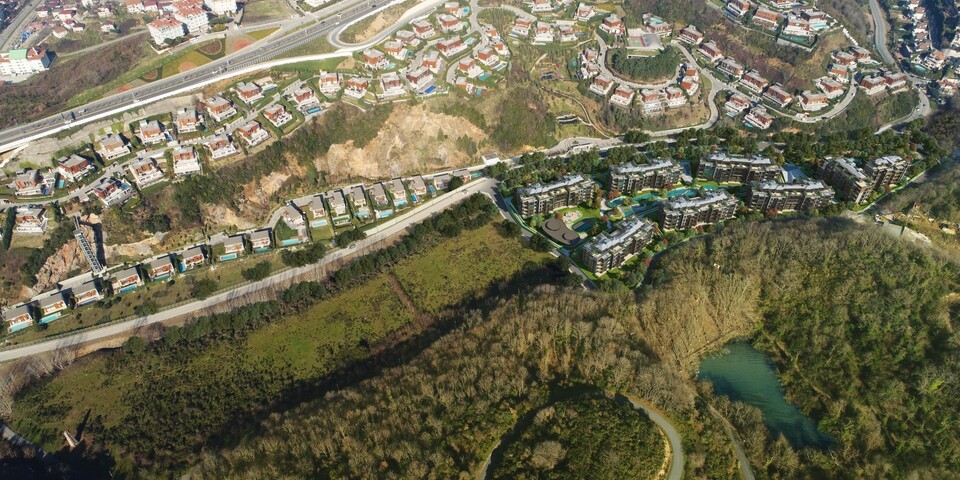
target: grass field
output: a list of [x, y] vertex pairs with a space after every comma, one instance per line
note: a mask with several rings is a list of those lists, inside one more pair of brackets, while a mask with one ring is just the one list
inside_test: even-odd
[[261, 40], [280, 29], [278, 26], [273, 28], [268, 28], [251, 32], [250, 31], [247, 35], [257, 40]]
[[244, 16], [243, 20], [245, 24], [250, 23], [252, 24], [274, 19], [287, 18], [293, 13], [288, 3], [284, 0], [255, 0], [247, 3], [244, 7]]
[[[401, 261], [393, 270], [312, 306], [300, 313], [279, 320], [252, 333], [239, 343], [217, 342], [207, 349], [166, 363], [149, 354], [142, 361], [126, 363], [119, 369], [116, 357], [103, 354], [91, 356], [24, 393], [15, 403], [12, 425], [19, 433], [49, 449], [59, 450], [63, 430], [74, 431], [87, 413], [105, 426], [117, 425], [132, 409], [125, 399], [144, 377], [160, 373], [163, 378], [184, 373], [183, 383], [193, 396], [210, 389], [220, 380], [248, 371], [264, 377], [264, 382], [281, 377], [294, 380], [319, 378], [347, 361], [366, 355], [365, 344], [374, 345], [388, 334], [412, 321], [414, 313], [402, 296], [404, 291], [411, 292], [414, 307], [430, 312], [439, 311], [471, 298], [491, 285], [504, 281], [523, 269], [527, 262], [542, 262], [551, 257], [522, 247], [516, 238], [502, 238], [491, 224], [441, 242], [422, 255]], [[394, 285], [394, 277], [403, 285], [403, 290]]]

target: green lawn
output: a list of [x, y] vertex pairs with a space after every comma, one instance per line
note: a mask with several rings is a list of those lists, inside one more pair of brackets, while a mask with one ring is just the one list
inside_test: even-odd
[[[491, 225], [483, 228], [467, 232], [435, 248], [420, 262], [410, 262], [402, 264], [395, 269], [396, 276], [404, 289], [418, 308], [431, 313], [437, 312], [450, 305], [449, 297], [468, 299], [477, 296], [491, 283], [505, 280], [517, 271], [517, 267], [529, 261], [543, 262], [553, 257], [545, 253], [538, 253], [522, 247], [516, 239], [501, 237]], [[444, 268], [424, 268], [425, 264]]]
[[248, 35], [256, 40], [261, 40], [280, 29], [278, 26], [273, 28], [268, 28], [251, 32], [246, 35]]

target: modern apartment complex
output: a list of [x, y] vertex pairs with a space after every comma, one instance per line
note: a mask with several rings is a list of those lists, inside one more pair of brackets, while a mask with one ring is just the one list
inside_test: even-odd
[[833, 187], [842, 199], [858, 204], [863, 203], [868, 197], [872, 189], [872, 183], [869, 177], [849, 159], [841, 158], [827, 158], [820, 165], [818, 175], [829, 185]]
[[738, 202], [736, 198], [730, 195], [725, 190], [716, 190], [702, 193], [698, 196], [693, 198], [680, 197], [662, 203], [662, 230], [680, 230], [692, 228], [700, 225], [717, 223], [734, 217]]
[[528, 217], [537, 214], [548, 213], [559, 208], [574, 206], [592, 198], [596, 185], [594, 181], [579, 174], [565, 176], [559, 181], [547, 184], [536, 184], [523, 188], [518, 188], [515, 197], [515, 201], [523, 217]]
[[804, 180], [797, 183], [783, 183], [771, 181], [752, 183], [748, 189], [746, 204], [750, 208], [762, 211], [774, 210], [779, 211], [791, 211], [795, 210], [808, 211], [823, 208], [831, 202], [834, 196], [834, 190], [819, 180]]
[[596, 275], [601, 275], [612, 269], [620, 266], [652, 241], [655, 230], [655, 225], [649, 221], [635, 217], [620, 223], [612, 233], [601, 233], [589, 241], [582, 249], [581, 259], [585, 267]]
[[759, 156], [749, 157], [741, 157], [731, 156], [721, 153], [711, 155], [699, 163], [697, 176], [705, 179], [722, 183], [733, 182], [744, 184], [752, 182], [762, 182], [774, 180], [781, 176], [781, 168], [768, 158]]
[[611, 168], [611, 188], [615, 188], [621, 192], [632, 192], [647, 189], [659, 189], [669, 185], [679, 183], [682, 172], [682, 167], [674, 161], [666, 159], [655, 159], [645, 164], [637, 165], [628, 162]]
[[872, 180], [873, 189], [878, 190], [884, 190], [888, 188], [899, 184], [903, 181], [911, 163], [899, 156], [885, 156], [869, 161], [864, 168], [864, 173]]

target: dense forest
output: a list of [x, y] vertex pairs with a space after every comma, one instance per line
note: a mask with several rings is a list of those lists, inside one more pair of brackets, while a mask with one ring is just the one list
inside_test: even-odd
[[610, 67], [615, 71], [632, 80], [645, 82], [660, 81], [673, 78], [676, 74], [682, 59], [679, 51], [674, 48], [668, 48], [653, 56], [647, 57], [631, 57], [624, 48], [613, 49], [610, 55]]
[[507, 446], [501, 460], [491, 467], [490, 477], [497, 480], [550, 479], [585, 479], [610, 480], [655, 478], [665, 463], [665, 440], [657, 426], [642, 412], [626, 402], [600, 397], [561, 400], [536, 411], [529, 426]]
[[[643, 337], [652, 340], [651, 347], [662, 358], [691, 366], [714, 339], [747, 336], [775, 359], [788, 397], [819, 424], [819, 428], [838, 442], [828, 452], [809, 449], [794, 451], [752, 424], [750, 450], [752, 464], [770, 478], [946, 478], [960, 470], [960, 441], [942, 429], [960, 422], [954, 399], [960, 394], [960, 379], [957, 374], [960, 352], [957, 347], [957, 266], [910, 245], [844, 219], [826, 218], [733, 224], [717, 235], [694, 241], [663, 256], [650, 277], [650, 285], [640, 298], [639, 315], [648, 319]], [[672, 335], [660, 335], [668, 327]]]

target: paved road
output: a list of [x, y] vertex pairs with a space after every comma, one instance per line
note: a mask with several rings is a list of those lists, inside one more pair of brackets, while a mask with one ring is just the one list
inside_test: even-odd
[[667, 478], [670, 480], [682, 480], [684, 471], [685, 460], [681, 435], [665, 416], [645, 402], [635, 397], [628, 395], [624, 395], [631, 403], [635, 408], [639, 408], [646, 412], [650, 419], [662, 429], [667, 438], [671, 448], [671, 461]]
[[11, 349], [0, 352], [0, 363], [51, 351], [109, 337], [152, 324], [174, 319], [214, 305], [230, 302], [239, 297], [276, 285], [289, 281], [300, 275], [332, 263], [357, 252], [377, 247], [380, 243], [402, 232], [407, 228], [429, 217], [458, 203], [473, 193], [493, 194], [497, 183], [494, 179], [484, 178], [467, 184], [457, 190], [432, 199], [419, 208], [385, 222], [372, 232], [368, 232], [368, 237], [355, 243], [351, 248], [334, 250], [316, 264], [284, 271], [260, 281], [251, 283], [204, 299], [191, 302], [154, 314], [66, 336]]
[[880, 5], [878, 0], [869, 0], [869, 5], [875, 28], [874, 37], [874, 45], [881, 57], [883, 61], [889, 65], [897, 65], [887, 46], [887, 26], [884, 17], [884, 13]]
[[[384, 40], [391, 35], [399, 28], [412, 20], [424, 15], [445, 2], [445, 0], [425, 0], [406, 11], [402, 16], [389, 27], [384, 29], [376, 35], [363, 42], [353, 44], [341, 41], [339, 37], [346, 28], [362, 19], [358, 18], [348, 21], [341, 22], [337, 27], [328, 33], [327, 39], [330, 44], [340, 49], [348, 49], [353, 51], [357, 51], [374, 45]], [[394, 0], [381, 6], [380, 10], [403, 2], [403, 0]]]
[[0, 35], [0, 51], [6, 51], [12, 48], [13, 45], [18, 42], [20, 37], [27, 25], [35, 17], [35, 9], [41, 4], [43, 0], [33, 0], [24, 5], [18, 14], [3, 31]]
[[130, 109], [178, 91], [195, 87], [232, 76], [238, 72], [278, 56], [283, 53], [319, 38], [338, 27], [340, 23], [349, 22], [360, 19], [377, 10], [374, 0], [349, 0], [331, 6], [330, 15], [316, 23], [288, 35], [270, 40], [258, 48], [245, 50], [178, 75], [162, 79], [120, 94], [115, 95], [30, 123], [0, 131], [0, 151], [9, 150], [33, 138], [39, 138], [67, 128], [71, 115], [75, 120], [73, 124], [90, 122], [97, 116], [110, 112]]
[[926, 83], [930, 80], [919, 77], [913, 75], [909, 75], [911, 84], [918, 90], [919, 96], [919, 104], [911, 113], [904, 117], [893, 121], [882, 126], [877, 130], [877, 134], [881, 133], [893, 127], [911, 122], [919, 118], [929, 116], [933, 111], [931, 106], [929, 97], [925, 94], [925, 89]]

